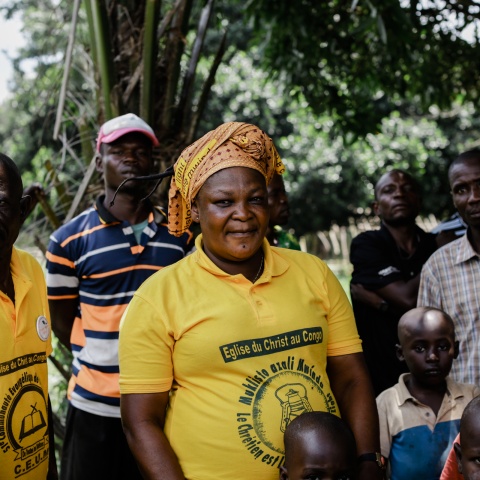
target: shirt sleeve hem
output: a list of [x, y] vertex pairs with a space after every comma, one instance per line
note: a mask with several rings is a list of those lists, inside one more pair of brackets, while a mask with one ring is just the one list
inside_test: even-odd
[[341, 345], [334, 348], [329, 348], [327, 351], [327, 357], [334, 356], [338, 356], [357, 353], [361, 353], [363, 352], [360, 340], [358, 342], [346, 344]]
[[127, 381], [120, 381], [120, 393], [123, 394], [148, 393], [157, 393], [168, 392], [171, 388], [173, 377], [169, 378], [171, 379], [159, 380], [147, 383], [145, 380], [134, 380], [126, 382]]

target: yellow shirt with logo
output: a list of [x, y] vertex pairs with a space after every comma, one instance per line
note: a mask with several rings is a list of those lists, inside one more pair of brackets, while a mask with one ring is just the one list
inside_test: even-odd
[[321, 410], [340, 414], [326, 374], [327, 357], [361, 352], [361, 345], [350, 304], [340, 284], [324, 262], [309, 254], [270, 246], [264, 241], [265, 271], [254, 285], [242, 275], [230, 275], [217, 268], [201, 250], [201, 235], [196, 242], [197, 250], [193, 254], [153, 275], [138, 290], [123, 317], [120, 334], [120, 389], [122, 394], [171, 391], [164, 430], [188, 480], [208, 480], [232, 478], [278, 479], [278, 467], [284, 463], [283, 434], [287, 425], [297, 416], [306, 411]]
[[10, 480], [18, 478], [25, 480], [38, 480], [46, 478], [48, 469], [49, 446], [47, 405], [48, 394], [47, 356], [51, 354], [50, 321], [44, 276], [40, 265], [30, 254], [14, 248], [12, 253], [11, 268], [15, 291], [15, 305], [2, 291], [0, 294], [0, 480]]

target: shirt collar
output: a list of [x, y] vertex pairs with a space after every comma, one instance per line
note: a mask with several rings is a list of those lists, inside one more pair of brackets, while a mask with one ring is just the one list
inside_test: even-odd
[[[384, 232], [386, 234], [394, 241], [393, 237], [390, 231], [383, 221], [381, 221], [380, 224], [380, 230]], [[426, 233], [425, 231], [416, 224], [414, 225], [414, 229], [417, 235], [425, 235]]]
[[[283, 274], [289, 267], [289, 263], [277, 253], [275, 248], [272, 248], [266, 239], [263, 240], [262, 248], [265, 256], [264, 271], [259, 280], [256, 284], [260, 284], [265, 282], [269, 282], [273, 276], [278, 276]], [[207, 255], [203, 252], [203, 235], [199, 234], [195, 240], [196, 251], [191, 255], [195, 255], [195, 261], [203, 268], [216, 276], [229, 277], [234, 276], [225, 272], [215, 265]]]
[[13, 247], [12, 252], [10, 264], [15, 291], [15, 307], [17, 310], [20, 304], [21, 304], [23, 299], [32, 286], [33, 285], [31, 279], [25, 273], [25, 268], [22, 263], [22, 259], [18, 253], [16, 247]]
[[[413, 397], [406, 386], [405, 381], [410, 377], [411, 373], [405, 373], [400, 375], [398, 384], [395, 387], [398, 393], [398, 406], [403, 406], [408, 400], [418, 402], [418, 400]], [[446, 380], [447, 385], [447, 389], [446, 394], [451, 396], [455, 399], [465, 396], [458, 384], [449, 377], [447, 377]]]
[[468, 238], [468, 230], [460, 239], [456, 240], [458, 248], [455, 259], [455, 264], [459, 264], [467, 261], [475, 257], [479, 257], [478, 253], [474, 250]]
[[12, 253], [11, 257], [10, 266], [13, 278], [21, 279], [23, 281], [28, 281], [28, 276], [26, 276], [24, 272], [24, 268], [22, 264], [20, 256], [15, 246], [12, 249]]
[[[100, 195], [96, 200], [95, 207], [102, 222], [105, 223], [123, 223], [118, 219], [104, 206], [105, 195]], [[160, 207], [155, 207], [148, 198], [146, 202], [149, 212], [148, 221], [150, 224], [153, 220], [157, 224], [165, 223], [166, 219], [166, 215]]]

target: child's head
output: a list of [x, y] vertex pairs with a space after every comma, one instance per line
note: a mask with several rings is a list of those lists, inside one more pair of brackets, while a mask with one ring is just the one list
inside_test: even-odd
[[355, 439], [352, 432], [345, 422], [335, 415], [325, 412], [309, 412], [301, 415], [293, 420], [286, 429], [284, 438], [285, 448], [285, 464], [280, 470], [280, 480], [297, 480], [308, 478], [323, 480], [352, 480], [356, 478], [357, 459]]
[[407, 312], [399, 320], [398, 329], [399, 345], [397, 345], [397, 355], [400, 360], [405, 361], [417, 384], [429, 388], [444, 384], [452, 365], [453, 359], [458, 356], [458, 343], [455, 339], [454, 325], [450, 316], [441, 310], [431, 307], [418, 307]]
[[460, 444], [456, 443], [454, 445], [459, 470], [463, 475], [465, 480], [480, 480], [480, 395], [469, 402], [464, 411], [461, 419], [460, 428]]

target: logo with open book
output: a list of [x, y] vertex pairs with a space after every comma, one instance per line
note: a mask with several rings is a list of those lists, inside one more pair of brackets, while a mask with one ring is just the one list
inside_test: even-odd
[[33, 470], [48, 459], [49, 446], [48, 439], [48, 425], [47, 402], [37, 376], [25, 372], [19, 380], [8, 389], [0, 405], [0, 448], [4, 455], [13, 455], [14, 467], [11, 478], [18, 478]]

